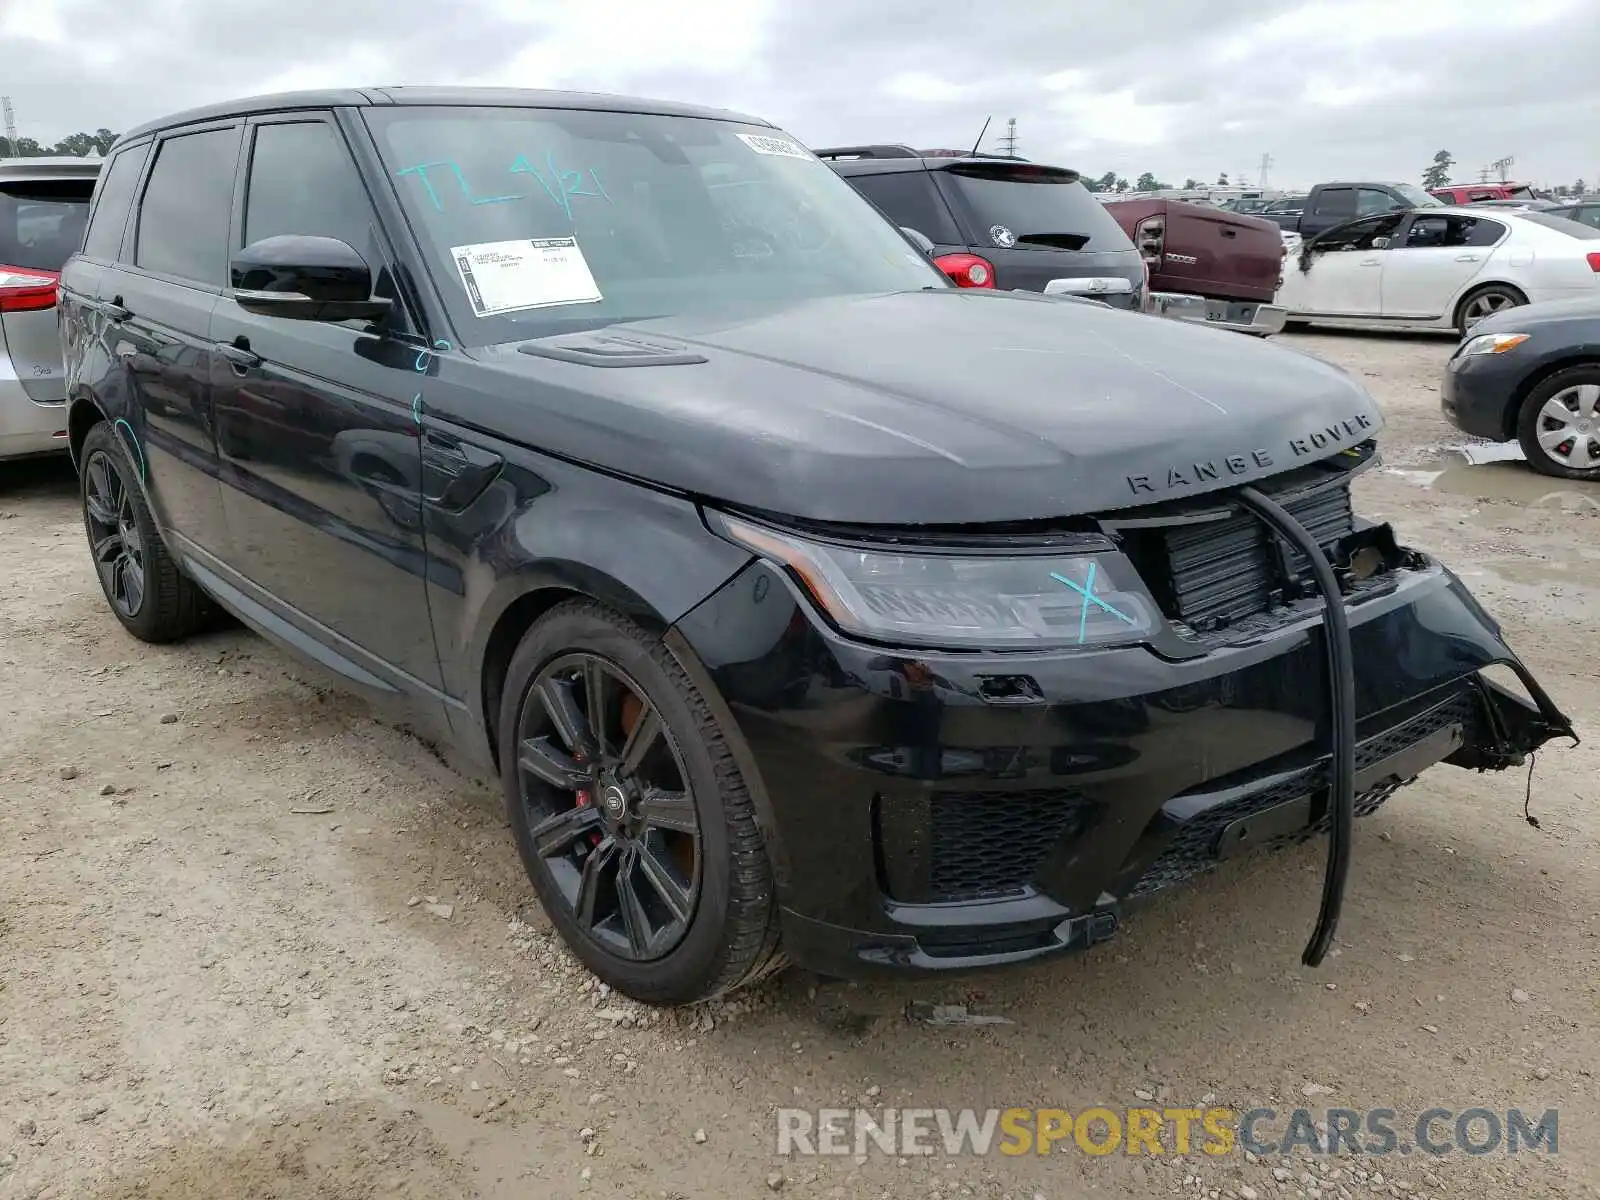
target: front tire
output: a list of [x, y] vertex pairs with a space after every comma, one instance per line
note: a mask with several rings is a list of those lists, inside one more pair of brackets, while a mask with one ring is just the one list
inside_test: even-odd
[[168, 552], [145, 502], [137, 470], [109, 423], [101, 422], [90, 429], [81, 448], [80, 490], [86, 533], [103, 593], [120, 624], [142, 642], [160, 644], [180, 640], [200, 628], [206, 611], [205, 596], [180, 570]]
[[1560, 478], [1593, 482], [1600, 481], [1600, 364], [1590, 364], [1561, 370], [1542, 382], [1525, 399], [1518, 414], [1517, 435], [1529, 466], [1539, 473]]
[[566, 943], [595, 975], [621, 993], [651, 1004], [684, 1004], [712, 998], [772, 973], [783, 963], [777, 952], [777, 907], [769, 864], [746, 781], [706, 700], [663, 644], [622, 615], [590, 600], [572, 600], [554, 607], [527, 632], [510, 662], [498, 720], [502, 786], [518, 850], [543, 907]]

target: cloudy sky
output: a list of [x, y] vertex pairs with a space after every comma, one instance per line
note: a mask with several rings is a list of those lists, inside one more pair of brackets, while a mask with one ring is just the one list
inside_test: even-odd
[[240, 95], [320, 85], [478, 83], [626, 92], [734, 107], [780, 123], [812, 146], [874, 139], [946, 146], [971, 144], [986, 116], [1018, 118], [1019, 152], [1091, 173], [1152, 171], [1164, 179], [1258, 176], [1262, 154], [1273, 155], [1273, 184], [1304, 184], [1335, 177], [1417, 178], [1437, 149], [1452, 151], [1459, 181], [1496, 157], [1515, 155], [1512, 175], [1548, 184], [1600, 181], [1600, 0], [731, 0], [117, 0], [0, 0], [0, 85], [12, 97], [21, 133], [49, 143], [79, 129], [121, 129], [184, 107]]

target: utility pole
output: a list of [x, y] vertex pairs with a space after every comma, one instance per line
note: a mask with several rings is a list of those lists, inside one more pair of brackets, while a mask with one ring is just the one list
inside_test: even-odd
[[1007, 125], [1007, 130], [1000, 140], [1003, 154], [1008, 157], [1015, 157], [1017, 140], [1016, 127], [1016, 118], [1008, 118]]
[[0, 119], [3, 119], [4, 135], [14, 154], [18, 135], [14, 111], [11, 97], [4, 96], [0, 98]]
[[1504, 183], [1508, 181], [1508, 171], [1515, 161], [1514, 156], [1509, 155], [1498, 159], [1492, 163], [1492, 167], [1498, 172], [1500, 182]]
[[1269, 153], [1263, 153], [1260, 162], [1259, 187], [1261, 191], [1265, 192], [1267, 188], [1270, 169], [1274, 164], [1274, 157]]

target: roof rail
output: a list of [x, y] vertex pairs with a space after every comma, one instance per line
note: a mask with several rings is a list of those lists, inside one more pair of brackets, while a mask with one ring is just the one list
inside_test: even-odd
[[868, 159], [901, 159], [922, 157], [918, 151], [909, 146], [901, 144], [878, 144], [869, 145], [826, 148], [814, 150], [817, 157], [823, 159], [841, 159], [845, 158]]

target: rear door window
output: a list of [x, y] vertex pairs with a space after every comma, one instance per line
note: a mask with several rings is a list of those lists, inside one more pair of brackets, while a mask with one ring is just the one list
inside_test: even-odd
[[1403, 248], [1456, 248], [1494, 245], [1505, 232], [1504, 226], [1493, 220], [1453, 215], [1416, 215], [1412, 220], [1403, 243]]
[[82, 246], [94, 184], [93, 177], [80, 179], [53, 179], [33, 181], [0, 181], [0, 265], [33, 270], [59, 272], [66, 260]]
[[1028, 164], [970, 163], [940, 170], [941, 184], [950, 191], [971, 222], [976, 242], [983, 244], [995, 242], [994, 230], [1005, 229], [1015, 240], [1015, 246], [1062, 250], [1115, 251], [1132, 249], [1131, 241], [1106, 208], [1084, 188], [1075, 172]]
[[880, 174], [864, 174], [847, 177], [849, 182], [897, 225], [912, 228], [939, 244], [956, 244], [962, 241], [946, 203], [936, 187], [931, 172], [920, 169]]
[[84, 252], [89, 257], [109, 261], [118, 259], [125, 229], [137, 186], [150, 152], [150, 144], [146, 144], [118, 152], [103, 170], [98, 195], [85, 239]]
[[1337, 218], [1357, 216], [1355, 188], [1346, 187], [1333, 187], [1322, 190], [1317, 196], [1314, 205], [1313, 211], [1316, 216]]
[[135, 265], [147, 270], [219, 288], [226, 282], [228, 240], [240, 134], [238, 126], [169, 138], [161, 143], [140, 207]]

